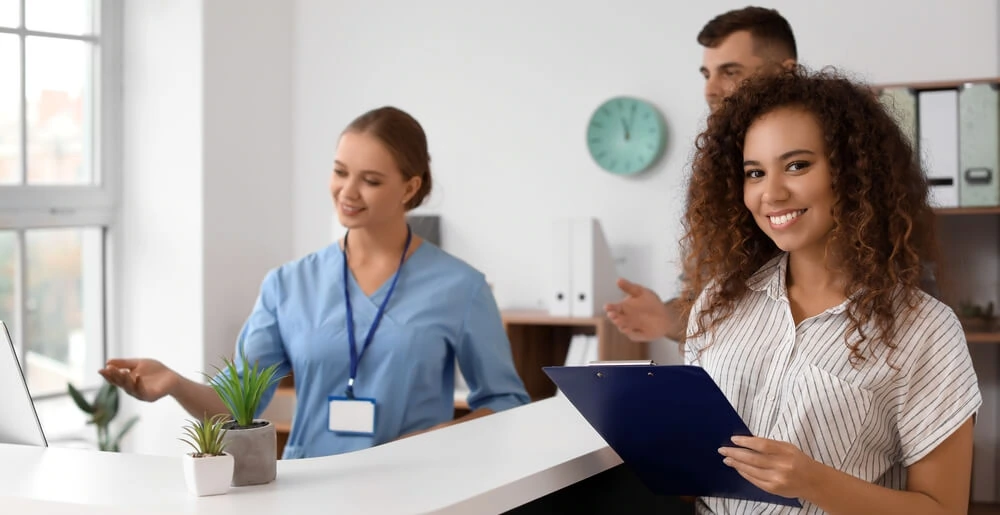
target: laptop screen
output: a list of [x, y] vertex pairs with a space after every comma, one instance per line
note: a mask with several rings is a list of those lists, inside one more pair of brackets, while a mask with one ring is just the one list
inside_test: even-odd
[[0, 444], [17, 444], [47, 447], [47, 443], [14, 348], [13, 342], [5, 324], [0, 320], [0, 398], [4, 399], [5, 408], [0, 420]]

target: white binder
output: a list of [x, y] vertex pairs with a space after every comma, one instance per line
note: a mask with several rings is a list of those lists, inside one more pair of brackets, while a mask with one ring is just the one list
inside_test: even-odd
[[602, 316], [605, 303], [617, 301], [621, 295], [616, 285], [617, 273], [612, 255], [599, 221], [593, 218], [573, 220], [572, 245], [573, 275], [572, 279], [571, 316], [576, 317], [585, 317]]
[[930, 201], [933, 207], [957, 207], [959, 203], [959, 140], [958, 93], [956, 89], [920, 91], [918, 98], [918, 112], [919, 148], [931, 186]]
[[604, 304], [619, 300], [620, 295], [616, 283], [618, 275], [611, 253], [599, 221], [593, 218], [579, 218], [568, 220], [557, 220], [553, 225], [552, 248], [553, 259], [550, 278], [551, 283], [548, 299], [549, 313], [555, 316], [587, 317], [602, 316]]
[[578, 366], [586, 364], [589, 356], [588, 347], [591, 342], [589, 335], [577, 334], [572, 336], [568, 350], [566, 359], [564, 363], [565, 366]]
[[571, 248], [572, 221], [568, 219], [559, 219], [554, 222], [551, 239], [552, 251], [552, 258], [549, 277], [550, 283], [546, 298], [550, 315], [567, 317], [571, 316], [571, 305], [570, 301], [572, 269]]

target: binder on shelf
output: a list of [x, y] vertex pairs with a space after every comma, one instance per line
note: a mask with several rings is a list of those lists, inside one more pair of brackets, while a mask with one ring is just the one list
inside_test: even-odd
[[567, 317], [571, 316], [571, 306], [570, 297], [572, 293], [571, 286], [572, 271], [571, 250], [571, 220], [564, 219], [554, 221], [551, 240], [552, 250], [551, 268], [549, 276], [551, 283], [547, 298], [548, 310], [551, 315]]
[[801, 507], [799, 500], [771, 494], [752, 484], [723, 462], [723, 458], [717, 451], [720, 446], [732, 446], [731, 436], [751, 434], [745, 423], [713, 380], [701, 367], [686, 365], [640, 365], [592, 364], [584, 366], [542, 368], [564, 395], [651, 492], [661, 495], [733, 498], [790, 506]]
[[959, 108], [959, 138], [960, 206], [966, 207], [1000, 206], [1000, 181], [997, 176], [1000, 165], [1000, 92], [995, 84], [967, 84], [960, 89], [958, 98]]
[[618, 300], [620, 294], [616, 284], [617, 274], [615, 263], [600, 223], [595, 218], [587, 218], [573, 220], [571, 240], [572, 244], [572, 278], [571, 315], [575, 317], [589, 317], [602, 315], [604, 304]]
[[549, 313], [555, 316], [587, 317], [602, 316], [604, 304], [618, 300], [617, 270], [600, 222], [594, 218], [558, 219], [553, 226], [552, 246], [551, 289], [548, 296]]
[[587, 364], [591, 358], [591, 345], [596, 349], [596, 339], [589, 335], [581, 334], [577, 334], [572, 336], [568, 350], [566, 359], [564, 363], [565, 366], [577, 366]]
[[959, 207], [959, 142], [958, 115], [958, 89], [953, 89], [919, 91], [918, 96], [918, 120], [919, 148], [931, 186], [930, 200], [933, 207], [946, 208]]
[[[596, 361], [598, 357], [598, 350], [599, 345], [596, 336], [581, 334], [577, 334], [572, 336], [564, 364], [566, 366], [583, 366]], [[562, 392], [557, 387], [556, 396], [563, 396]]]

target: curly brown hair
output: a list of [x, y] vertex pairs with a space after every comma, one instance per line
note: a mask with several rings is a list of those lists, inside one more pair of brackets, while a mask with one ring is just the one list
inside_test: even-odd
[[743, 144], [748, 129], [759, 117], [781, 107], [802, 108], [815, 116], [823, 132], [832, 176], [834, 225], [827, 246], [847, 281], [849, 327], [844, 336], [851, 353], [851, 362], [857, 365], [878, 342], [894, 350], [895, 321], [901, 300], [911, 307], [916, 303], [924, 262], [936, 263], [934, 215], [928, 201], [929, 185], [913, 146], [872, 89], [830, 68], [813, 73], [800, 65], [776, 74], [759, 74], [749, 79], [709, 117], [706, 129], [698, 136], [687, 196], [683, 243], [685, 278], [682, 311], [686, 321], [697, 297], [706, 287], [710, 288], [690, 336], [703, 335], [732, 313], [736, 303], [748, 292], [747, 282], [756, 271], [782, 251], [758, 226], [744, 204]]

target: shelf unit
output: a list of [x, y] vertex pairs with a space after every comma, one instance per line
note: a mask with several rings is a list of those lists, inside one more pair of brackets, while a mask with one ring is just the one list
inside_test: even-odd
[[[958, 312], [959, 303], [965, 301], [997, 303], [1000, 298], [1000, 206], [936, 208], [940, 252], [939, 279], [940, 299]], [[969, 327], [966, 332], [966, 337], [980, 381], [984, 402], [977, 421], [975, 442], [971, 513], [1000, 513], [1000, 461], [1000, 451], [997, 447], [997, 436], [1000, 432], [1000, 394], [997, 382], [1000, 368], [1000, 329], [984, 331]], [[889, 88], [907, 88], [915, 92], [950, 89], [958, 89], [967, 84], [1000, 84], [1000, 77], [887, 84], [874, 85], [873, 90], [877, 93]]]

